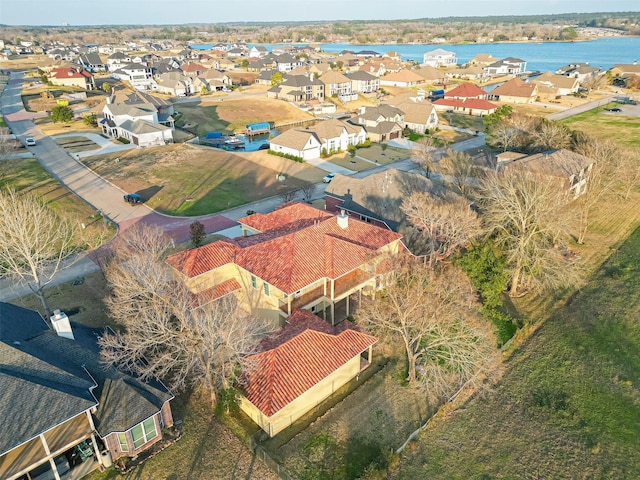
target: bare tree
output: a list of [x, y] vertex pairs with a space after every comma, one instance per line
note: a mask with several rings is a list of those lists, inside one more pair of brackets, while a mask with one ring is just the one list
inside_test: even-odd
[[606, 87], [610, 83], [604, 72], [599, 74], [587, 76], [580, 84], [581, 87], [587, 90], [587, 93], [589, 93], [593, 90], [598, 90]]
[[570, 222], [571, 209], [565, 207], [568, 200], [562, 184], [544, 176], [531, 174], [515, 167], [511, 167], [498, 173], [487, 174], [479, 193], [479, 201], [486, 229], [489, 233], [494, 235], [497, 243], [503, 248], [507, 261], [507, 269], [510, 275], [510, 296], [518, 295], [524, 289], [551, 287], [568, 284], [576, 280], [578, 262], [576, 257], [566, 248], [565, 239], [569, 236], [565, 229]]
[[15, 168], [15, 161], [10, 158], [10, 156], [17, 148], [17, 144], [16, 140], [8, 139], [5, 137], [0, 137], [0, 187], [9, 173]]
[[640, 185], [640, 155], [637, 150], [633, 150], [626, 148], [628, 149], [620, 149], [620, 153], [618, 157], [618, 170], [616, 174], [617, 183], [622, 189], [624, 198], [628, 199], [632, 190]]
[[443, 198], [434, 198], [426, 192], [415, 192], [405, 199], [402, 204], [401, 209], [405, 214], [409, 222], [417, 228], [428, 241], [431, 266], [438, 257], [447, 257], [460, 248], [469, 245], [471, 241], [482, 233], [481, 224], [477, 214], [469, 207], [468, 203], [459, 197], [452, 194]]
[[497, 145], [501, 147], [504, 152], [518, 145], [521, 141], [521, 137], [523, 134], [522, 130], [513, 122], [512, 118], [505, 118], [500, 121], [492, 128], [491, 133]]
[[419, 139], [418, 141], [414, 142], [415, 147], [411, 153], [411, 158], [415, 165], [424, 173], [427, 178], [430, 178], [431, 174], [436, 168], [436, 149], [434, 146], [434, 141], [432, 137], [425, 136]]
[[470, 188], [477, 170], [477, 168], [473, 163], [471, 158], [468, 154], [449, 149], [446, 153], [440, 160], [438, 164], [438, 169], [441, 174], [448, 177], [453, 185], [463, 197], [468, 198]]
[[159, 377], [168, 380], [172, 388], [180, 390], [189, 385], [201, 386], [210, 397], [213, 406], [217, 403], [219, 392], [232, 386], [240, 372], [245, 356], [255, 352], [256, 343], [266, 334], [266, 324], [239, 309], [234, 295], [227, 295], [217, 299], [214, 295], [194, 295], [164, 261], [164, 255], [171, 244], [161, 231], [152, 227], [132, 227], [114, 245], [114, 257], [106, 272], [113, 293], [106, 302], [113, 318], [124, 327], [124, 331], [106, 335], [100, 340], [104, 362], [129, 369], [144, 378]]
[[489, 323], [478, 318], [479, 305], [474, 290], [465, 275], [458, 269], [451, 266], [445, 270], [432, 269], [405, 258], [397, 264], [393, 274], [388, 280], [388, 287], [374, 298], [365, 301], [358, 316], [364, 322], [376, 333], [400, 339], [406, 352], [408, 364], [408, 381], [412, 384], [420, 385], [440, 396], [446, 395], [458, 387], [477, 372], [495, 344]]
[[529, 131], [532, 138], [534, 147], [539, 151], [544, 151], [552, 149], [559, 149], [568, 148], [571, 144], [571, 131], [564, 125], [558, 122], [542, 119], [535, 128]]
[[49, 306], [44, 290], [59, 272], [72, 264], [70, 257], [79, 249], [75, 244], [77, 227], [68, 218], [53, 211], [41, 200], [29, 194], [21, 194], [13, 190], [0, 191], [0, 272], [13, 275], [26, 283], [34, 294], [39, 298], [46, 315], [50, 316], [52, 312]]
[[291, 201], [294, 200], [299, 190], [296, 188], [292, 188], [283, 191], [278, 194], [279, 198], [281, 199], [283, 203], [286, 203]]
[[303, 185], [300, 189], [301, 192], [304, 200], [305, 201], [310, 203], [313, 199], [316, 189], [316, 185], [312, 183], [308, 183], [308, 184]]
[[582, 193], [575, 202], [578, 211], [579, 225], [577, 244], [583, 244], [591, 222], [593, 209], [607, 192], [611, 192], [615, 184], [619, 170], [620, 153], [617, 147], [611, 142], [590, 139], [577, 146], [577, 152], [594, 161], [584, 176], [585, 185]]

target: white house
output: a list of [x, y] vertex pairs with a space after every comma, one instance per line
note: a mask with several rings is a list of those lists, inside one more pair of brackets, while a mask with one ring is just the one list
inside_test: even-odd
[[435, 68], [452, 66], [457, 64], [457, 58], [455, 52], [451, 52], [440, 48], [427, 52], [423, 56], [423, 65], [427, 65], [431, 66]]
[[138, 104], [108, 104], [104, 106], [103, 111], [104, 118], [101, 122], [102, 132], [110, 138], [125, 138], [135, 145], [142, 147], [163, 145], [173, 142], [172, 129], [172, 119], [168, 120], [169, 125], [159, 123], [157, 109], [152, 104], [142, 103]]
[[155, 87], [155, 83], [152, 72], [152, 68], [140, 63], [135, 63], [131, 62], [131, 63], [122, 64], [112, 72], [112, 77], [129, 82], [133, 88], [140, 90], [149, 90]]
[[270, 140], [270, 149], [275, 152], [291, 155], [307, 160], [320, 157], [321, 149], [321, 143], [315, 133], [308, 130], [303, 130], [293, 129], [285, 132]]

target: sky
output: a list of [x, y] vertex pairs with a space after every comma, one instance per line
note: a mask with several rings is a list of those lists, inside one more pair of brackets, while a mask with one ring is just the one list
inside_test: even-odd
[[410, 19], [454, 16], [519, 15], [612, 11], [640, 11], [638, 0], [518, 0], [372, 0], [365, 1], [333, 0], [106, 0], [0, 0], [0, 24], [11, 25], [39, 25], [58, 26], [66, 23], [70, 25], [170, 24], [201, 23], [304, 21]]

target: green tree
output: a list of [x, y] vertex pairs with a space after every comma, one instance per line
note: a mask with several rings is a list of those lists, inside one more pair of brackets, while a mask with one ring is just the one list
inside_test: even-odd
[[198, 247], [202, 245], [204, 241], [206, 234], [205, 226], [199, 221], [195, 221], [190, 224], [190, 236], [191, 242], [194, 247]]
[[50, 115], [51, 119], [55, 123], [70, 123], [73, 119], [73, 110], [67, 106], [59, 105], [52, 108]]
[[282, 73], [278, 71], [271, 76], [271, 85], [273, 86], [282, 83], [284, 79]]
[[107, 82], [103, 82], [101, 87], [104, 92], [109, 93], [111, 92], [112, 88], [112, 86]]
[[88, 113], [84, 115], [83, 119], [85, 124], [89, 126], [96, 127], [97, 125], [97, 114], [95, 113]]

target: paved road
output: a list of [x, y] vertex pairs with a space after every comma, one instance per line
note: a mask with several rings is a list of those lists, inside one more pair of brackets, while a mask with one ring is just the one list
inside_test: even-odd
[[614, 101], [614, 96], [609, 96], [601, 99], [589, 102], [575, 107], [569, 108], [560, 112], [556, 112], [549, 114], [546, 118], [550, 120], [561, 120], [596, 108]]

